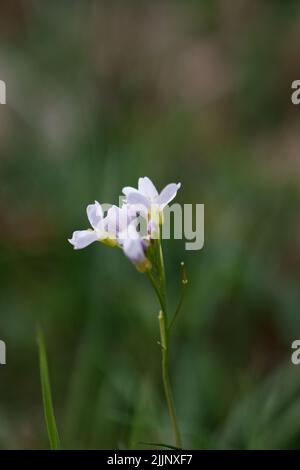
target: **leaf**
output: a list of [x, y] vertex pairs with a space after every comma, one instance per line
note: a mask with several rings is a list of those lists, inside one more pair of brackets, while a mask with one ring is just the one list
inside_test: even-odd
[[60, 450], [60, 442], [56, 424], [52, 400], [51, 389], [50, 385], [49, 374], [45, 344], [42, 332], [39, 328], [37, 334], [37, 339], [39, 354], [40, 375], [41, 381], [42, 393], [43, 401], [44, 413], [48, 434], [50, 445], [51, 450]]

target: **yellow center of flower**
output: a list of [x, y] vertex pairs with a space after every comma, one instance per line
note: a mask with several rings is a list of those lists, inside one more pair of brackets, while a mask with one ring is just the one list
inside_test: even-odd
[[98, 241], [109, 247], [114, 247], [118, 245], [116, 237], [108, 232], [104, 232], [102, 237]]

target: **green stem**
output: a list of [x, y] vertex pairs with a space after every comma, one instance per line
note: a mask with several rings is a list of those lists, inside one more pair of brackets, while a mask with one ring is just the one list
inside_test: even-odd
[[[166, 282], [165, 269], [163, 252], [162, 247], [161, 239], [159, 239], [159, 244], [158, 248], [159, 250], [160, 268], [160, 277], [162, 288], [163, 296], [165, 300], [165, 304], [166, 302]], [[166, 307], [166, 305], [164, 310], [166, 316]]]
[[169, 339], [167, 315], [166, 302], [166, 281], [164, 259], [162, 247], [161, 238], [159, 238], [158, 248], [159, 252], [160, 268], [160, 284], [161, 288], [160, 290], [163, 301], [161, 304], [162, 309], [159, 314], [160, 335], [162, 356], [162, 376], [164, 389], [168, 410], [172, 425], [176, 444], [177, 447], [182, 447], [181, 438], [176, 416], [173, 395], [170, 378], [169, 367]]
[[155, 242], [152, 253], [153, 266], [155, 267], [154, 272], [148, 271], [148, 276], [159, 300], [161, 310], [159, 314], [160, 340], [162, 355], [162, 375], [164, 391], [170, 418], [173, 429], [176, 445], [179, 449], [181, 446], [181, 439], [175, 411], [173, 396], [169, 372], [169, 339], [168, 328], [167, 313], [166, 290], [166, 279], [162, 246], [160, 236]]
[[166, 322], [166, 317], [163, 311], [160, 311], [159, 316], [160, 335], [162, 356], [162, 375], [165, 394], [169, 413], [172, 424], [176, 445], [176, 446], [180, 448], [182, 447], [181, 438], [176, 416], [173, 397], [169, 373], [169, 359], [168, 334]]
[[166, 311], [166, 302], [164, 296], [165, 295], [162, 295], [161, 291], [154, 278], [150, 271], [147, 272], [147, 273], [153, 288], [155, 291], [159, 301], [160, 306], [163, 311]]

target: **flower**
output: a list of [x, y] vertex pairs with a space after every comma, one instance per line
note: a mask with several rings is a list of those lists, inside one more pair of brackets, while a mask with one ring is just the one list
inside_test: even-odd
[[82, 249], [96, 241], [102, 242], [110, 246], [119, 246], [127, 257], [132, 261], [140, 272], [144, 272], [151, 269], [151, 264], [145, 255], [149, 240], [147, 236], [143, 238], [138, 232], [136, 227], [138, 222], [137, 214], [129, 207], [125, 204], [120, 208], [114, 205], [108, 209], [106, 217], [99, 202], [95, 201], [95, 204], [88, 205], [87, 210], [87, 215], [90, 223], [93, 229], [75, 231], [69, 241], [74, 247], [74, 249]]
[[92, 227], [92, 229], [81, 230], [73, 232], [72, 238], [67, 240], [74, 246], [76, 250], [85, 248], [92, 243], [96, 241], [102, 242], [110, 246], [116, 245], [116, 240], [114, 234], [107, 231], [107, 218], [104, 218], [104, 213], [101, 205], [98, 201], [94, 201], [96, 202], [87, 206], [87, 216]]
[[[105, 216], [101, 204], [97, 201], [93, 204], [88, 205], [86, 210], [89, 222], [92, 228], [73, 232], [72, 238], [68, 240], [76, 250], [84, 248], [97, 240], [109, 246], [119, 246], [127, 257], [136, 267], [139, 271], [144, 272], [151, 269], [151, 262], [147, 256], [147, 252], [152, 240], [159, 237], [159, 225], [162, 221], [162, 211], [169, 202], [174, 199], [181, 184], [170, 183], [159, 194], [153, 183], [148, 177], [139, 178], [138, 185], [138, 189], [127, 187], [123, 188], [123, 192], [126, 197], [122, 206], [118, 207], [114, 205], [110, 207]], [[139, 231], [136, 229], [139, 225]]]
[[140, 272], [144, 272], [150, 270], [152, 266], [150, 260], [146, 257], [145, 253], [149, 245], [149, 238], [147, 237], [142, 238], [138, 232], [136, 226], [136, 220], [133, 220], [124, 231], [119, 234], [119, 243], [122, 248], [124, 253], [136, 267]]
[[176, 196], [177, 192], [181, 188], [181, 183], [173, 183], [169, 184], [159, 193], [150, 178], [146, 177], [141, 177], [138, 181], [138, 189], [131, 187], [124, 187], [122, 191], [126, 197], [126, 201], [129, 206], [133, 204], [139, 207], [146, 208], [147, 211], [151, 213], [155, 221], [158, 215], [161, 215], [163, 210]]
[[118, 244], [122, 249], [124, 253], [137, 268], [141, 272], [151, 269], [151, 264], [145, 255], [145, 252], [149, 245], [150, 238], [147, 232], [144, 236], [139, 232], [137, 230], [137, 226], [141, 221], [141, 217], [138, 211], [131, 206], [125, 204], [120, 208], [114, 205], [108, 210], [107, 217], [108, 221], [107, 226], [109, 230], [115, 233]]

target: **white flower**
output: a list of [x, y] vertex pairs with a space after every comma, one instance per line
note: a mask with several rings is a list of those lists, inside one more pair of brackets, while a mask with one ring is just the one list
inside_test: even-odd
[[145, 237], [143, 238], [141, 237], [136, 228], [136, 220], [133, 220], [124, 231], [119, 234], [119, 243], [122, 248], [124, 253], [136, 267], [140, 272], [144, 272], [151, 269], [151, 263], [146, 256], [145, 252], [148, 247], [149, 243], [149, 239]]
[[137, 268], [139, 271], [143, 272], [151, 268], [151, 262], [146, 258], [145, 252], [149, 244], [149, 237], [147, 232], [143, 237], [140, 232], [137, 231], [137, 226], [141, 221], [139, 212], [132, 206], [125, 204], [120, 208], [114, 205], [108, 210], [107, 217], [107, 230], [114, 233], [117, 239], [118, 244], [122, 249], [124, 253]]
[[139, 271], [144, 272], [151, 268], [151, 264], [145, 255], [145, 250], [147, 249], [149, 242], [146, 237], [142, 238], [136, 228], [138, 221], [136, 212], [134, 212], [131, 207], [124, 205], [120, 208], [116, 206], [110, 207], [105, 218], [101, 205], [96, 201], [87, 207], [87, 215], [90, 223], [93, 229], [89, 229], [80, 231], [74, 231], [72, 238], [68, 240], [74, 247], [74, 249], [82, 249], [96, 241], [100, 241], [110, 246], [120, 246], [127, 257], [132, 261]]
[[134, 214], [129, 210], [128, 206], [124, 204], [120, 209], [117, 205], [113, 205], [108, 211], [105, 221], [106, 230], [110, 233], [114, 234], [115, 237], [118, 238], [120, 233], [124, 231], [129, 224], [132, 219]]
[[96, 203], [88, 205], [86, 210], [88, 219], [92, 228], [73, 232], [72, 238], [67, 240], [72, 244], [76, 250], [85, 248], [92, 243], [96, 241], [100, 241], [109, 245], [115, 245], [116, 243], [115, 237], [107, 231], [107, 220], [104, 216], [102, 207], [98, 201], [94, 201]]
[[[109, 246], [119, 246], [127, 257], [132, 261], [139, 271], [144, 272], [151, 269], [151, 263], [147, 256], [147, 250], [150, 246], [151, 240], [159, 236], [159, 226], [162, 221], [162, 212], [166, 205], [174, 199], [181, 184], [172, 183], [168, 185], [159, 193], [152, 182], [148, 177], [139, 178], [138, 185], [138, 189], [127, 187], [123, 188], [123, 192], [126, 196], [125, 203], [121, 207], [111, 206], [105, 215], [99, 202], [88, 205], [87, 210], [88, 219], [92, 228], [73, 232], [72, 238], [68, 240], [76, 250], [84, 248], [97, 240]], [[144, 234], [141, 227], [144, 226]]]
[[151, 180], [147, 177], [140, 177], [138, 183], [138, 189], [131, 187], [123, 187], [123, 193], [126, 197], [126, 202], [130, 205], [132, 204], [143, 207], [147, 209], [147, 211], [151, 211], [162, 213], [163, 209], [176, 197], [177, 191], [181, 188], [181, 183], [173, 183], [169, 184], [159, 193]]

